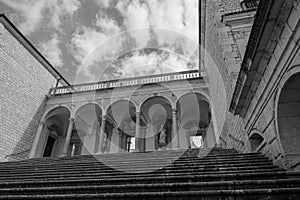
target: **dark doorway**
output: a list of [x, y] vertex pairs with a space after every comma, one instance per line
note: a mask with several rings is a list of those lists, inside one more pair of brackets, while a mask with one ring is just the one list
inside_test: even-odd
[[52, 153], [54, 145], [56, 139], [50, 135], [49, 134], [47, 141], [43, 156], [44, 157], [50, 157]]

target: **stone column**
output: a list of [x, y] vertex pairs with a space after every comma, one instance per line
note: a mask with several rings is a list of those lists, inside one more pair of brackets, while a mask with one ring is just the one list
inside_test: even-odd
[[140, 112], [136, 112], [136, 126], [135, 141], [135, 150], [136, 152], [140, 152], [141, 148], [140, 147], [140, 138], [141, 140], [140, 131]]
[[34, 141], [32, 145], [31, 150], [29, 156], [29, 158], [35, 158], [38, 145], [40, 141], [41, 136], [45, 123], [44, 121], [40, 121], [38, 126], [37, 131], [35, 136]]
[[172, 148], [175, 149], [179, 149], [179, 138], [177, 128], [178, 130], [177, 123], [177, 109], [172, 109]]
[[94, 150], [94, 153], [97, 153], [99, 148], [99, 144], [100, 136], [98, 130], [99, 130], [97, 126], [95, 138]]
[[119, 133], [119, 151], [117, 152], [124, 152], [124, 136], [122, 130], [120, 130]]
[[112, 136], [112, 133], [108, 133], [107, 140], [107, 144], [106, 153], [110, 153], [110, 149]]
[[101, 128], [100, 134], [99, 145], [99, 153], [103, 153], [103, 144], [105, 132], [106, 119], [106, 115], [102, 115]]
[[71, 138], [73, 128], [74, 122], [74, 118], [69, 118], [69, 124], [66, 137], [64, 146], [62, 155], [60, 156], [67, 156], [69, 146]]

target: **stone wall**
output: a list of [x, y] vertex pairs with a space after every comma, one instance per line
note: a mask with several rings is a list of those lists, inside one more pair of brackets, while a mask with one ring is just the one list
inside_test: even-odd
[[[271, 37], [269, 44], [263, 51], [266, 55], [262, 55], [262, 58], [258, 67], [260, 71], [261, 78], [255, 91], [251, 102], [244, 117], [237, 117], [235, 120], [236, 124], [231, 134], [232, 134], [236, 141], [228, 139], [223, 144], [224, 147], [234, 148], [242, 152], [251, 152], [249, 151], [261, 152], [274, 161], [277, 165], [288, 168], [295, 168], [299, 167], [299, 156], [300, 154], [296, 155], [297, 159], [289, 159], [290, 149], [287, 149], [282, 145], [288, 137], [290, 141], [290, 146], [293, 150], [297, 149], [291, 140], [296, 140], [299, 146], [299, 140], [294, 136], [292, 131], [290, 135], [283, 135], [282, 125], [279, 127], [279, 120], [289, 120], [290, 115], [284, 116], [284, 113], [289, 112], [290, 107], [282, 107], [279, 114], [280, 106], [285, 101], [279, 102], [279, 97], [285, 90], [283, 87], [294, 73], [300, 73], [300, 65], [299, 47], [298, 42], [300, 38], [300, 6], [299, 1], [288, 1], [280, 6], [276, 5], [277, 7], [273, 9], [271, 13], [276, 16], [274, 29], [266, 29], [269, 33]], [[255, 149], [250, 148], [252, 142], [250, 138], [254, 133], [260, 136], [263, 140], [259, 146]], [[299, 132], [299, 127], [294, 122], [288, 130], [294, 130]], [[295, 98], [295, 105], [299, 105], [299, 98]], [[293, 106], [297, 115], [298, 106]], [[274, 40], [277, 36], [278, 40]], [[297, 87], [292, 88], [297, 90]], [[297, 92], [300, 92], [298, 88]]]
[[46, 95], [51, 87], [55, 85], [56, 81], [54, 77], [47, 71], [43, 65], [32, 56], [29, 52], [6, 28], [1, 22], [0, 24], [0, 84], [1, 104], [0, 137], [0, 161], [4, 161], [16, 159], [22, 159], [27, 158], [33, 141], [40, 118], [44, 111], [44, 106]]

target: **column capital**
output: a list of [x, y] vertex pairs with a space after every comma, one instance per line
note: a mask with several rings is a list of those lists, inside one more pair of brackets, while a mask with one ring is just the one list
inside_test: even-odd
[[68, 120], [71, 122], [74, 122], [74, 118], [72, 117], [71, 116]]
[[176, 108], [172, 108], [172, 112], [175, 113], [177, 112], [177, 109]]
[[101, 115], [102, 120], [105, 119], [106, 120], [108, 116], [106, 115], [108, 114], [105, 114]]
[[141, 114], [138, 110], [136, 113], [136, 116], [140, 116]]

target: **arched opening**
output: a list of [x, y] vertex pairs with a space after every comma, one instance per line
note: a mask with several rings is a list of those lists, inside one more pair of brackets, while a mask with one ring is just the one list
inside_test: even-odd
[[40, 138], [40, 141], [37, 146], [36, 157], [58, 157], [62, 152], [65, 139], [65, 137], [69, 122], [70, 112], [66, 107], [57, 107], [48, 112], [45, 118], [45, 124], [43, 127]]
[[91, 103], [81, 106], [76, 112], [74, 116], [74, 124], [68, 149], [68, 155], [86, 155], [96, 153], [98, 145], [100, 134], [101, 119], [102, 111], [100, 107], [96, 104]]
[[263, 143], [264, 139], [261, 135], [257, 133], [254, 133], [250, 135], [249, 140], [249, 147], [251, 152], [256, 152], [260, 149], [258, 149]]
[[141, 116], [142, 128], [141, 126], [142, 137], [145, 138], [145, 143], [144, 145], [145, 151], [161, 150], [173, 148], [171, 143], [172, 139], [172, 107], [170, 101], [164, 97], [159, 96], [155, 96], [149, 98], [142, 103], [141, 108]]
[[211, 118], [211, 114], [208, 101], [204, 96], [198, 93], [191, 92], [184, 95], [179, 98], [176, 104], [177, 112], [178, 128], [178, 132], [180, 144], [180, 148], [212, 147], [215, 145], [216, 141], [213, 127], [211, 122], [210, 124]]
[[130, 101], [126, 100], [122, 100], [115, 102], [108, 107], [107, 113], [107, 121], [105, 129], [105, 136], [103, 146], [105, 152], [112, 152], [110, 153], [119, 152], [131, 152], [135, 151], [135, 144], [136, 144], [135, 140], [136, 122], [135, 124], [136, 116], [136, 108], [134, 104]]
[[285, 153], [287, 159], [293, 162], [299, 160], [300, 152], [300, 93], [300, 73], [296, 73], [289, 78], [284, 85], [281, 90], [278, 102], [277, 113], [278, 126], [278, 130], [282, 146]]

